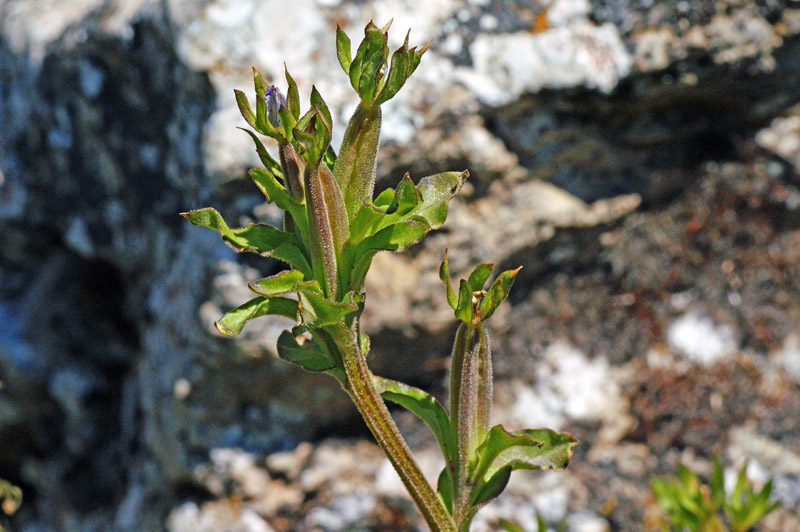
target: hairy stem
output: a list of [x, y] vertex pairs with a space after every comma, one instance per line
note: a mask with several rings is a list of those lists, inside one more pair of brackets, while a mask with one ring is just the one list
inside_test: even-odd
[[360, 346], [357, 319], [349, 326], [341, 324], [336, 335], [336, 342], [340, 349], [347, 378], [346, 388], [373, 435], [397, 472], [426, 521], [432, 532], [456, 532], [456, 526], [440, 499], [424, 476], [373, 383], [372, 375]]

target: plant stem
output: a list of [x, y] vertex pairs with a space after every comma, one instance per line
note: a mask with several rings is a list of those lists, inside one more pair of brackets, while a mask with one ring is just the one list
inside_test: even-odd
[[432, 532], [456, 532], [456, 527], [451, 517], [435, 492], [424, 476], [373, 383], [372, 374], [366, 363], [365, 353], [362, 352], [359, 340], [358, 320], [356, 319], [349, 325], [341, 324], [337, 330], [336, 341], [341, 353], [347, 378], [346, 390], [351, 397], [379, 445], [397, 472], [426, 521]]

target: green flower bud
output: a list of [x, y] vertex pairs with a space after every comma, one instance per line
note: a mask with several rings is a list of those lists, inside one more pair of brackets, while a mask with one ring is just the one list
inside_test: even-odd
[[452, 430], [456, 437], [458, 462], [455, 474], [456, 492], [462, 500], [453, 501], [457, 513], [468, 506], [469, 485], [468, 466], [471, 458], [488, 433], [491, 413], [492, 395], [492, 362], [488, 334], [484, 324], [474, 326], [462, 322], [457, 331], [452, 353], [450, 384], [450, 410]]
[[339, 281], [340, 272], [338, 264], [343, 263], [344, 246], [349, 238], [349, 227], [345, 207], [338, 187], [331, 172], [325, 164], [315, 166], [306, 166], [304, 175], [310, 238], [310, 247], [314, 277], [322, 285], [324, 294], [329, 298], [338, 301], [340, 288], [344, 284]]

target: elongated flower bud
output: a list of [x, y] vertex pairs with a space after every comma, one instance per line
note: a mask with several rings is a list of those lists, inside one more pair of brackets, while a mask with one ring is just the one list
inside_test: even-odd
[[304, 202], [305, 196], [303, 178], [303, 171], [304, 165], [293, 146], [288, 141], [279, 142], [279, 156], [286, 187], [294, 199], [301, 203]]
[[345, 131], [341, 147], [334, 169], [334, 175], [343, 195], [345, 204], [349, 218], [353, 219], [366, 198], [372, 199], [374, 189], [381, 122], [381, 111], [379, 106], [369, 107], [361, 102], [351, 118]]
[[339, 295], [339, 277], [338, 264], [342, 259], [344, 246], [349, 238], [349, 226], [346, 212], [340, 192], [331, 172], [324, 163], [316, 167], [307, 166], [304, 176], [311, 243], [312, 267], [315, 277], [322, 285], [326, 295], [338, 301]]
[[488, 334], [484, 323], [477, 326], [462, 322], [457, 331], [452, 353], [450, 384], [450, 409], [452, 429], [457, 438], [458, 454], [458, 468], [455, 472], [456, 492], [465, 500], [455, 501], [455, 507], [457, 512], [468, 504], [468, 462], [488, 434], [491, 413], [492, 395], [492, 365]]

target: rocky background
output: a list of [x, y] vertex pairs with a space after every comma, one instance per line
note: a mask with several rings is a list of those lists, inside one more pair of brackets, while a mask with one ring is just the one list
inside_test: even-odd
[[[339, 0], [0, 0], [0, 476], [24, 488], [24, 505], [1, 525], [21, 532], [154, 532], [415, 531], [425, 527], [338, 385], [275, 360], [274, 341], [286, 323], [279, 318], [256, 320], [235, 340], [219, 338], [210, 326], [221, 312], [247, 299], [247, 281], [279, 270], [280, 264], [232, 253], [212, 232], [192, 227], [176, 213], [213, 204], [230, 220], [280, 222], [245, 175], [258, 162], [235, 106], [232, 88], [250, 89], [250, 66], [279, 81], [285, 61], [306, 96], [315, 82], [334, 112], [338, 137], [356, 101], [334, 58], [333, 31], [340, 24], [356, 40], [366, 22], [395, 20], [389, 37], [397, 45], [410, 27], [412, 43], [435, 42], [407, 86], [385, 108], [379, 186], [388, 186], [408, 170], [416, 178], [441, 170], [469, 168], [471, 177], [444, 227], [406, 255], [379, 254], [370, 275], [365, 325], [372, 336], [374, 371], [445, 395], [445, 370], [454, 324], [435, 270], [447, 247], [455, 277], [479, 261], [523, 267], [509, 303], [492, 318], [498, 421], [511, 428], [544, 426], [571, 431], [582, 441], [566, 473], [518, 473], [504, 496], [478, 514], [475, 531], [496, 530], [497, 517], [511, 517], [533, 531], [536, 514], [573, 532], [653, 530], [658, 515], [648, 481], [685, 463], [706, 475], [714, 452], [731, 471], [745, 461], [756, 485], [771, 477], [783, 506], [763, 523], [764, 531], [800, 530], [800, 6], [789, 0], [426, 0], [343, 1]], [[435, 476], [441, 463], [432, 440], [409, 414], [396, 413], [425, 469]]]

